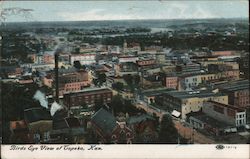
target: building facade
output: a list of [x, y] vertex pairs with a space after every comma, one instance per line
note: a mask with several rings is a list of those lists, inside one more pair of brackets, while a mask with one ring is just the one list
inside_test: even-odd
[[224, 104], [212, 101], [204, 102], [204, 103], [202, 111], [209, 116], [218, 120], [225, 123], [236, 126], [236, 127], [243, 126], [246, 124], [246, 112], [244, 109], [230, 105], [226, 104]]
[[89, 89], [83, 90], [77, 92], [67, 93], [64, 94], [64, 104], [68, 107], [78, 107], [86, 104], [89, 105], [93, 105], [97, 103], [95, 102], [102, 102], [102, 104], [109, 103], [111, 102], [112, 98], [113, 95], [111, 90], [107, 88], [97, 88], [93, 89]]
[[170, 109], [175, 110], [181, 113], [181, 117], [182, 119], [186, 119], [186, 114], [190, 113], [191, 112], [197, 112], [201, 110], [203, 106], [203, 102], [211, 100], [226, 104], [228, 104], [228, 96], [220, 93], [215, 93], [210, 91], [204, 90], [206, 91], [174, 91], [168, 92], [163, 95], [163, 103]]
[[229, 98], [229, 104], [232, 105], [245, 108], [250, 106], [249, 101], [249, 90], [250, 86], [249, 84], [249, 80], [236, 80], [238, 81], [234, 81], [217, 86], [220, 90], [222, 92], [228, 94]]
[[78, 61], [83, 65], [90, 65], [96, 63], [96, 54], [84, 53], [86, 54], [74, 54], [69, 56], [71, 65], [75, 64], [74, 63], [74, 61]]

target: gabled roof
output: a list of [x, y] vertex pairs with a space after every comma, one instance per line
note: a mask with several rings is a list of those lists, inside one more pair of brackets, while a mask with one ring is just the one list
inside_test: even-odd
[[49, 110], [48, 112], [45, 108], [39, 107], [36, 107], [32, 108], [24, 110], [24, 114], [25, 120], [29, 123], [35, 122], [43, 120], [50, 120], [52, 119]]
[[55, 130], [60, 129], [71, 128], [75, 128], [80, 127], [80, 120], [79, 122], [78, 118], [74, 117], [67, 117], [67, 116], [66, 112], [62, 111], [61, 111], [54, 117], [53, 115], [53, 129]]
[[148, 120], [156, 120], [154, 118], [146, 114], [141, 114], [143, 115], [131, 116], [132, 117], [128, 118], [127, 123], [130, 124], [138, 123]]
[[103, 135], [111, 136], [111, 135], [113, 131], [116, 127], [117, 125], [115, 117], [109, 112], [102, 108], [100, 109], [92, 116], [91, 120], [94, 125], [98, 127]]
[[66, 124], [67, 122], [68, 127], [73, 128], [80, 127], [80, 120], [79, 122], [78, 118], [74, 117], [68, 117], [66, 118], [65, 119]]

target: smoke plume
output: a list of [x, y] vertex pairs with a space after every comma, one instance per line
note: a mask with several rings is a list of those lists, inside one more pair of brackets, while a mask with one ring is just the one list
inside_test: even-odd
[[51, 104], [51, 109], [50, 110], [51, 116], [55, 116], [53, 115], [59, 110], [63, 109], [63, 107], [56, 102], [53, 102], [52, 106]]
[[38, 89], [33, 97], [33, 99], [34, 99], [40, 102], [40, 105], [43, 107], [48, 108], [48, 102], [46, 98], [44, 93], [43, 93], [39, 90]]

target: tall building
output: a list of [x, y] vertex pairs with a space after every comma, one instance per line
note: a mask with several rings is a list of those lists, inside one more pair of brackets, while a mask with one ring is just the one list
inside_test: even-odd
[[89, 89], [85, 89], [80, 91], [67, 93], [64, 94], [64, 104], [68, 107], [79, 107], [86, 104], [87, 105], [93, 105], [97, 103], [97, 102], [101, 102], [102, 104], [106, 103], [110, 103], [113, 95], [111, 90], [107, 88], [93, 88]]
[[69, 68], [71, 69], [59, 69], [59, 77], [58, 81], [59, 89], [59, 95], [63, 95], [64, 93], [69, 92], [79, 91], [86, 87], [87, 87], [90, 85], [89, 74], [87, 71], [83, 70], [78, 70], [74, 68]]
[[175, 110], [181, 113], [182, 120], [183, 119], [185, 119], [187, 114], [191, 112], [197, 112], [201, 110], [203, 106], [203, 102], [211, 100], [226, 104], [228, 104], [228, 96], [224, 94], [220, 93], [216, 93], [212, 91], [206, 90], [202, 90], [204, 91], [172, 91], [168, 92], [163, 95], [163, 101], [164, 105], [168, 107], [171, 110]]

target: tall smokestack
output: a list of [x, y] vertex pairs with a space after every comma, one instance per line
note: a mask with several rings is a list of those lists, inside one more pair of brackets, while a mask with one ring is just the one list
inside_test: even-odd
[[58, 60], [59, 54], [57, 51], [55, 54], [55, 59], [54, 57], [55, 61], [55, 79], [56, 91], [56, 95], [55, 99], [58, 104], [59, 102], [59, 82], [58, 77], [59, 79], [58, 74]]

